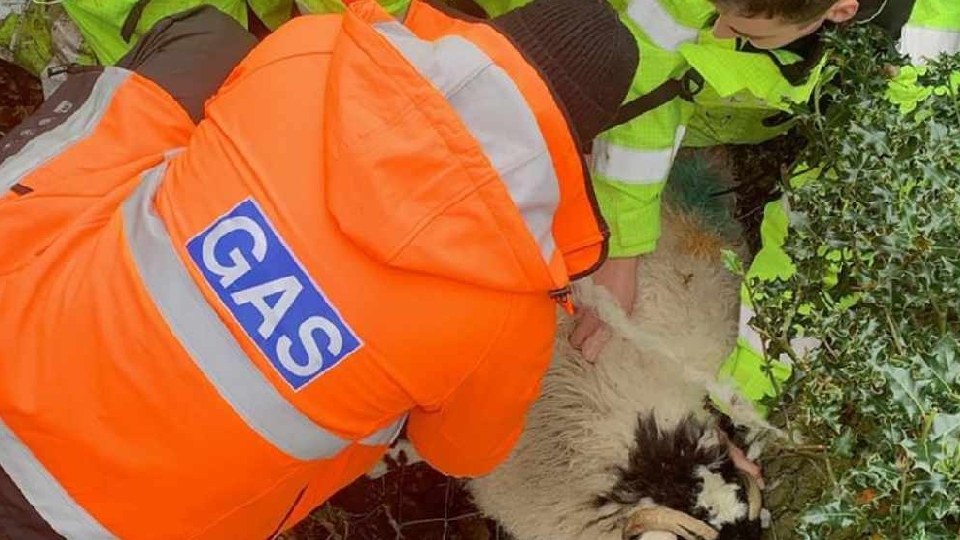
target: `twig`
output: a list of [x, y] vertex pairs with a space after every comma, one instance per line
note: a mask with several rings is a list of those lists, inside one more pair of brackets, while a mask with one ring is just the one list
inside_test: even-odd
[[449, 511], [449, 498], [451, 483], [451, 479], [448, 477], [446, 481], [444, 497], [444, 521], [443, 540], [446, 540], [449, 527], [448, 513]]
[[410, 526], [427, 524], [438, 523], [442, 521], [457, 522], [466, 519], [476, 518], [481, 516], [481, 512], [473, 512], [450, 518], [436, 518], [412, 521], [400, 524], [400, 528], [405, 528]]
[[[835, 487], [839, 484], [833, 470], [828, 456], [824, 454], [804, 452], [796, 452], [796, 455], [808, 459], [816, 468], [823, 475], [830, 481], [832, 486]], [[821, 469], [816, 463], [822, 461], [826, 470]]]
[[828, 451], [826, 445], [778, 445], [778, 449], [784, 452], [796, 454], [815, 452], [820, 453]]
[[384, 511], [389, 524], [394, 530], [396, 534], [396, 540], [399, 540], [405, 537], [402, 535], [402, 525], [398, 524], [397, 520], [393, 517], [388, 505], [383, 505]]
[[903, 346], [901, 342], [902, 340], [899, 332], [896, 328], [892, 318], [889, 308], [884, 307], [884, 311], [887, 322], [893, 336], [893, 341], [900, 355], [905, 355], [905, 351]]

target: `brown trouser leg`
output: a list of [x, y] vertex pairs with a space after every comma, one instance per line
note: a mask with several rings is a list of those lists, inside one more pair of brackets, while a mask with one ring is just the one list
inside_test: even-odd
[[26, 499], [4, 470], [0, 467], [0, 540], [66, 540], [62, 536], [53, 530]]
[[153, 80], [179, 101], [196, 123], [202, 118], [204, 104], [217, 90], [232, 70], [250, 51], [257, 43], [256, 38], [232, 18], [210, 5], [205, 5], [162, 19], [116, 64]]

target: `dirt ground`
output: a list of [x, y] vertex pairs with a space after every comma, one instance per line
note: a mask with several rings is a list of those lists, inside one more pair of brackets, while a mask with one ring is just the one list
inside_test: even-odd
[[396, 465], [385, 475], [375, 480], [363, 478], [341, 492], [281, 540], [510, 540], [509, 536], [495, 524], [479, 515], [461, 481], [446, 477], [423, 464]]
[[[509, 536], [495, 524], [478, 514], [462, 482], [448, 478], [423, 464], [408, 465], [393, 462], [388, 473], [375, 480], [364, 478], [345, 489], [294, 530], [284, 535], [284, 540], [510, 540]], [[774, 526], [767, 535], [770, 540], [791, 539], [792, 516], [799, 501], [812, 499], [825, 483], [816, 456], [774, 454], [765, 461], [768, 479], [775, 479], [767, 493], [767, 503], [774, 516]], [[737, 147], [728, 149], [726, 154], [732, 176], [744, 184], [738, 191], [738, 211], [742, 222], [755, 238], [762, 206], [770, 197], [779, 163], [794, 150], [796, 142], [785, 138], [760, 148]], [[19, 68], [0, 60], [0, 136], [10, 130], [34, 109], [43, 98], [39, 81]]]
[[39, 80], [20, 68], [0, 59], [0, 136], [4, 135], [34, 110], [40, 103], [43, 97]]

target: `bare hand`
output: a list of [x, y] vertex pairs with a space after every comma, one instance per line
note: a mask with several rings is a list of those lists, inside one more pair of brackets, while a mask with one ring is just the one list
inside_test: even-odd
[[[605, 288], [614, 298], [620, 307], [629, 314], [632, 310], [636, 294], [636, 276], [639, 257], [608, 259], [593, 276], [595, 283]], [[580, 315], [577, 323], [570, 337], [570, 342], [575, 348], [579, 349], [586, 360], [592, 363], [596, 362], [600, 352], [611, 337], [610, 330], [597, 316], [593, 310], [584, 310]]]
[[760, 466], [750, 459], [740, 447], [733, 443], [724, 431], [718, 429], [718, 434], [722, 441], [726, 442], [731, 460], [737, 469], [753, 477], [757, 482], [761, 489], [765, 489], [765, 484]]

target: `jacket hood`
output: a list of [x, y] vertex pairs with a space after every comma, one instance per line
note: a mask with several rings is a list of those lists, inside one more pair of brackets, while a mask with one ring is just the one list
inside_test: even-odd
[[511, 292], [549, 291], [565, 287], [569, 278], [553, 233], [561, 192], [559, 179], [538, 122], [512, 78], [472, 42], [456, 34], [433, 40], [422, 39], [371, 2], [362, 2], [349, 8], [331, 58], [325, 107], [325, 185], [328, 208], [343, 234], [375, 260], [390, 266]]

